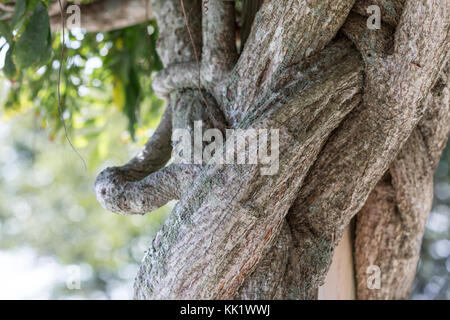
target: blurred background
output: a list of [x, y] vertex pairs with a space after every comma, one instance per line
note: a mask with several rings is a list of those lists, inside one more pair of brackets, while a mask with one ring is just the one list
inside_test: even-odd
[[[155, 51], [156, 25], [152, 22], [105, 33], [87, 33], [77, 28], [65, 33], [64, 41], [66, 45], [62, 67], [60, 58], [62, 37], [61, 33], [45, 34], [46, 47], [38, 48], [32, 43], [27, 57], [17, 49], [29, 30], [35, 29], [32, 18], [37, 11], [36, 5], [27, 7], [24, 14], [11, 24], [0, 21], [0, 299], [132, 299], [133, 280], [145, 251], [170, 211], [171, 204], [148, 215], [123, 217], [106, 211], [94, 200], [93, 185], [96, 175], [107, 166], [120, 165], [129, 160], [146, 141], [157, 125], [164, 109], [164, 103], [156, 98], [151, 89], [151, 78], [162, 67]], [[436, 173], [434, 206], [425, 233], [420, 261], [411, 299], [450, 299], [450, 148], [447, 147]], [[60, 85], [61, 93], [61, 106], [57, 103], [58, 74], [60, 67], [62, 72]], [[71, 148], [68, 137], [77, 151]]]

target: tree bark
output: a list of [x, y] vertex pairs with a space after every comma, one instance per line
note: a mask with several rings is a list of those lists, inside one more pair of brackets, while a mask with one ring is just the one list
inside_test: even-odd
[[[429, 210], [430, 190], [433, 171], [449, 129], [447, 73], [443, 68], [448, 59], [450, 3], [437, 0], [393, 1], [380, 30], [368, 30], [362, 1], [351, 0], [265, 0], [256, 14], [242, 52], [237, 56], [233, 5], [224, 1], [209, 1], [207, 11], [198, 0], [151, 0], [152, 8], [160, 29], [158, 52], [166, 68], [154, 81], [155, 92], [169, 100], [166, 113], [171, 116], [171, 122], [163, 122], [139, 157], [123, 167], [106, 169], [96, 181], [96, 196], [104, 207], [121, 214], [144, 213], [172, 199], [180, 200], [154, 240], [143, 261], [135, 283], [135, 294], [137, 299], [232, 299], [314, 299], [327, 274], [337, 245], [356, 214], [355, 259], [358, 298], [405, 298], [414, 272], [425, 218]], [[279, 171], [273, 175], [261, 175], [262, 164], [226, 165], [214, 160], [203, 164], [162, 168], [169, 158], [168, 131], [181, 128], [193, 131], [195, 120], [203, 120], [209, 129], [279, 129]], [[367, 264], [377, 264], [382, 270], [383, 289], [374, 293], [364, 287]], [[226, 138], [233, 142], [238, 132]], [[377, 0], [385, 8], [386, 0]]]
[[[426, 220], [430, 212], [433, 198], [433, 176], [443, 149], [446, 143], [450, 126], [450, 84], [448, 80], [449, 69], [448, 64], [426, 101], [428, 105], [426, 113], [390, 167], [383, 180], [379, 182], [369, 197], [367, 202], [357, 216], [357, 223], [355, 247], [359, 249], [355, 252], [356, 270], [358, 285], [358, 299], [407, 299], [413, 282], [420, 251], [422, 236], [424, 231]], [[371, 266], [379, 266], [381, 274], [381, 287], [376, 290], [371, 290], [367, 285], [367, 269]]]

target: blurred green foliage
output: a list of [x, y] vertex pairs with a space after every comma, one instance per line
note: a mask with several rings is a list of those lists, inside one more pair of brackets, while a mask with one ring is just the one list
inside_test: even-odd
[[[126, 131], [126, 119], [118, 112], [111, 112], [103, 116], [109, 124], [104, 129], [104, 133], [112, 143], [106, 149], [104, 156], [108, 161], [104, 162], [100, 168], [87, 172], [83, 168], [78, 157], [67, 145], [49, 139], [46, 130], [38, 127], [32, 113], [15, 117], [0, 127], [0, 250], [30, 247], [37, 251], [38, 255], [55, 257], [60, 265], [76, 265], [82, 267], [83, 275], [81, 290], [68, 290], [64, 281], [54, 284], [54, 298], [69, 298], [73, 296], [85, 298], [110, 298], [112, 290], [119, 285], [128, 289], [127, 294], [131, 299], [131, 288], [138, 264], [151, 243], [152, 239], [168, 214], [169, 210], [166, 206], [145, 216], [119, 216], [104, 210], [97, 202], [93, 194], [93, 182], [98, 171], [108, 165], [117, 165], [126, 162], [137, 150], [139, 146], [121, 141], [121, 137]], [[98, 142], [94, 138], [89, 143], [94, 144]]]
[[427, 225], [422, 244], [421, 256], [411, 297], [414, 299], [433, 299], [450, 300], [450, 143], [448, 143], [435, 174], [435, 188], [432, 212], [428, 220]]
[[114, 286], [121, 284], [131, 286], [140, 261], [152, 238], [163, 222], [169, 210], [167, 206], [147, 216], [123, 217], [107, 212], [99, 206], [93, 194], [93, 182], [100, 169], [110, 165], [120, 165], [129, 160], [145, 142], [158, 124], [164, 108], [164, 102], [157, 99], [151, 88], [151, 76], [162, 67], [155, 50], [157, 30], [154, 21], [106, 33], [87, 33], [82, 30], [66, 30], [64, 39], [65, 47], [61, 83], [62, 115], [73, 143], [88, 164], [88, 172], [84, 170], [79, 158], [68, 146], [64, 132], [57, 99], [58, 72], [61, 65], [62, 32], [49, 34], [47, 7], [48, 1], [17, 1], [13, 19], [0, 24], [0, 90], [0, 249], [31, 247], [41, 255], [54, 256], [61, 265], [82, 265], [84, 276], [81, 290], [67, 290], [65, 282], [54, 284], [54, 297], [110, 298]]
[[[69, 128], [76, 128], [80, 126], [79, 120], [84, 103], [89, 103], [91, 108], [113, 106], [122, 111], [128, 117], [128, 130], [133, 140], [137, 126], [148, 122], [157, 115], [162, 105], [153, 94], [150, 84], [152, 74], [162, 68], [161, 63], [155, 51], [155, 43], [157, 36], [156, 23], [151, 22], [102, 34], [87, 34], [79, 30], [67, 31], [64, 41], [66, 46], [61, 83], [63, 116]], [[44, 126], [54, 134], [64, 125], [60, 119], [56, 90], [60, 63], [62, 44], [62, 37], [57, 35], [51, 37], [48, 14], [45, 8], [49, 1], [27, 0], [16, 1], [15, 11], [12, 20], [0, 22], [0, 34], [3, 38], [0, 50], [4, 50], [5, 58], [3, 72], [11, 81], [12, 85], [4, 112], [6, 117], [26, 112], [35, 106], [36, 115]], [[95, 116], [85, 120], [82, 125], [86, 130], [92, 129], [101, 117], [101, 111]], [[95, 98], [79, 100], [88, 93]], [[144, 109], [140, 106], [151, 104], [151, 108]], [[96, 130], [90, 130], [89, 137]]]

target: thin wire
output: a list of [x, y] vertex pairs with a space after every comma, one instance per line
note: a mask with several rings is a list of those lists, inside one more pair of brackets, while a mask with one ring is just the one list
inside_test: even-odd
[[61, 20], [62, 26], [62, 47], [60, 59], [60, 64], [58, 74], [57, 94], [58, 96], [58, 107], [60, 118], [63, 124], [66, 139], [69, 143], [72, 149], [82, 161], [84, 168], [87, 172], [87, 167], [86, 163], [84, 159], [74, 146], [71, 141], [69, 137], [67, 129], [63, 115], [62, 110], [61, 96], [60, 89], [61, 77], [63, 66], [64, 53], [65, 43], [65, 24], [62, 3], [61, 5], [61, 0], [58, 0], [60, 9]]

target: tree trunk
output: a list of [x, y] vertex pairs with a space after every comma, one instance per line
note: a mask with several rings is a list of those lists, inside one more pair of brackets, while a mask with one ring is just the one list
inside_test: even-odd
[[[367, 29], [367, 2], [350, 0], [266, 0], [255, 6], [243, 1], [241, 51], [237, 50], [235, 6], [233, 1], [151, 0], [151, 10], [159, 25], [158, 51], [165, 68], [153, 81], [155, 92], [168, 101], [166, 112], [158, 129], [139, 155], [123, 167], [109, 168], [100, 174], [95, 185], [96, 196], [105, 208], [121, 214], [144, 214], [174, 199], [179, 201], [146, 254], [135, 282], [135, 298], [140, 299], [278, 299], [357, 298], [366, 299], [407, 298], [415, 271], [426, 218], [430, 210], [433, 173], [450, 130], [448, 65], [450, 2], [437, 0], [373, 0], [383, 9], [381, 29]], [[278, 130], [278, 170], [272, 175], [264, 174], [265, 164], [223, 164], [216, 155], [208, 162], [173, 164], [163, 168], [171, 156], [176, 157], [180, 142], [171, 142], [171, 134], [178, 128], [195, 134], [198, 120], [203, 121], [203, 130], [217, 127], [219, 133], [228, 133], [226, 142], [233, 141], [243, 132], [229, 129]], [[381, 269], [381, 288], [369, 286], [367, 269], [373, 265]], [[250, 155], [245, 148], [236, 152]]]

